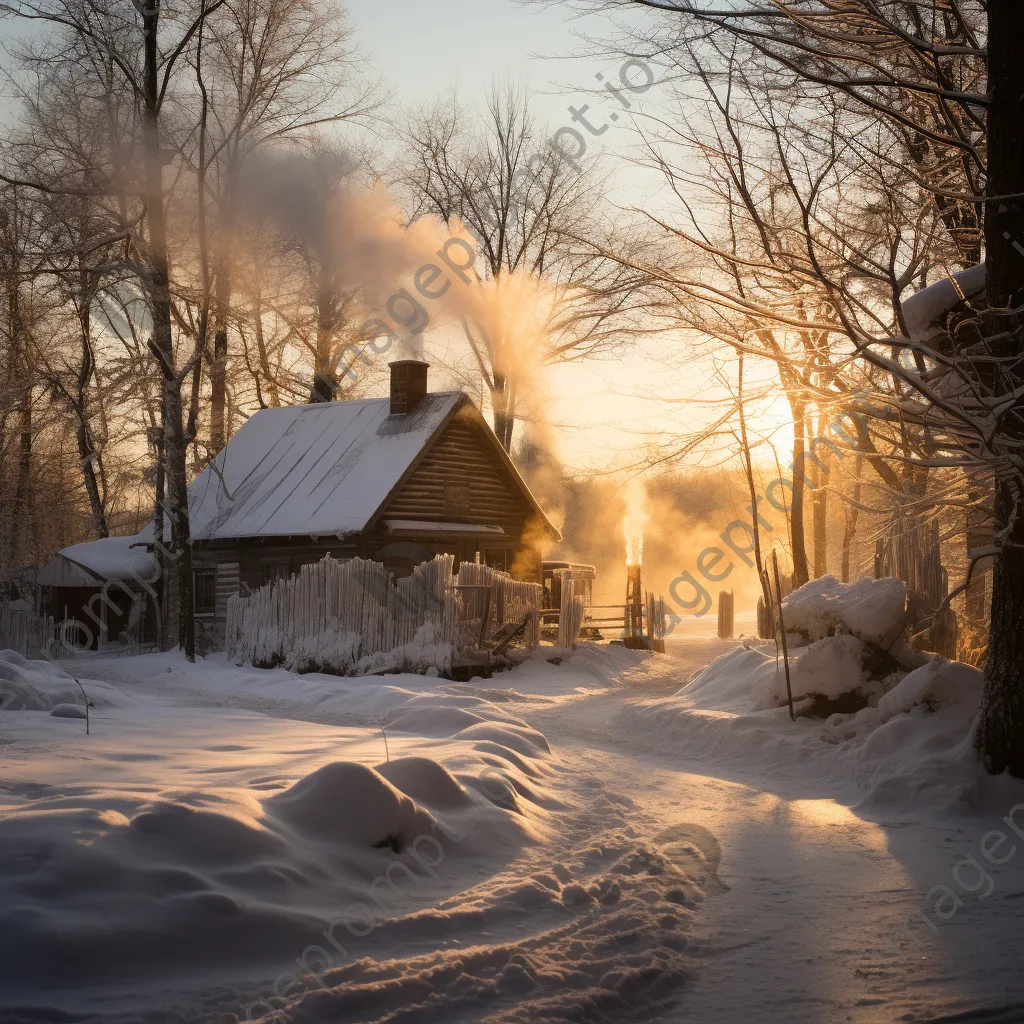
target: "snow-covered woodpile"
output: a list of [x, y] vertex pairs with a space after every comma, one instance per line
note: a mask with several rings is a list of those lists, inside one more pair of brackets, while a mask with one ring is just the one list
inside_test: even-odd
[[[390, 671], [449, 672], [459, 653], [507, 622], [536, 621], [526, 613], [539, 608], [542, 588], [537, 584], [521, 583], [489, 567], [463, 563], [456, 578], [453, 555], [442, 554], [417, 566], [410, 576], [395, 581], [382, 563], [358, 558], [342, 561], [327, 556], [319, 562], [303, 566], [299, 574], [270, 582], [248, 596], [232, 596], [227, 607], [226, 642], [228, 656], [262, 666], [282, 665], [295, 671], [324, 671], [355, 675]], [[527, 630], [526, 644], [535, 646], [538, 641], [536, 624]]]
[[[928, 661], [928, 656], [915, 651], [907, 644], [907, 588], [900, 579], [862, 579], [846, 585], [830, 575], [807, 583], [784, 598], [782, 608], [791, 659], [791, 689], [797, 714], [827, 717], [833, 713], [853, 713], [878, 706], [879, 700], [908, 674]], [[759, 694], [759, 708], [783, 706], [787, 700], [781, 673], [776, 672], [766, 681]]]

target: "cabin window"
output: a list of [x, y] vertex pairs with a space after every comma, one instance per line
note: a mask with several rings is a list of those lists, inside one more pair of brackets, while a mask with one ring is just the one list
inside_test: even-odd
[[194, 614], [214, 614], [216, 605], [216, 568], [201, 568], [194, 570]]
[[263, 562], [263, 578], [265, 584], [280, 579], [287, 579], [292, 575], [290, 559], [280, 559], [268, 560]]
[[468, 516], [470, 512], [470, 488], [468, 484], [448, 482], [444, 484], [444, 517], [453, 517]]

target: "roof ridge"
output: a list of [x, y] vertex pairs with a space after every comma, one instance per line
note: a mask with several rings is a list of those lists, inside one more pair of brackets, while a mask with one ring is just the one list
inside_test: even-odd
[[[377, 397], [342, 399], [325, 402], [305, 403], [297, 403], [260, 409], [253, 413], [250, 419], [262, 413], [279, 412], [286, 410], [300, 410], [319, 411], [327, 409], [336, 409], [355, 404], [389, 402], [391, 396], [386, 395]], [[430, 391], [425, 394], [424, 400], [434, 397], [449, 397], [455, 395], [465, 395], [472, 398], [464, 389], [453, 389], [444, 391]]]

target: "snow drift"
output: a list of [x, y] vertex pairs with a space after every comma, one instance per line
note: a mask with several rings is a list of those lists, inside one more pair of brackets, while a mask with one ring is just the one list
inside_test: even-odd
[[[171, 654], [136, 659], [159, 673], [156, 692], [141, 700], [101, 682], [82, 681], [95, 706], [92, 735], [56, 717], [82, 707], [81, 690], [61, 668], [0, 653], [1, 684], [17, 694], [0, 719], [7, 747], [0, 787], [0, 962], [4, 979], [0, 1005], [36, 1005], [41, 1020], [81, 1005], [85, 993], [140, 987], [155, 993], [172, 963], [175, 977], [235, 978], [272, 976], [311, 944], [323, 944], [323, 930], [351, 906], [368, 906], [376, 923], [415, 911], [462, 886], [467, 876], [487, 876], [549, 831], [549, 814], [560, 806], [547, 787], [558, 769], [543, 736], [481, 696], [430, 691], [440, 681], [414, 677], [419, 693], [375, 679], [304, 676], [210, 663], [189, 665]], [[300, 714], [335, 704], [329, 715], [353, 723], [340, 729], [252, 714], [209, 692], [196, 708], [168, 706], [183, 678], [213, 689], [219, 675], [225, 681], [260, 680], [259, 704]], [[376, 714], [383, 716], [389, 750], [385, 753]], [[150, 996], [153, 1007], [178, 995]], [[128, 661], [116, 660], [114, 673], [124, 672]]]
[[746, 644], [716, 659], [671, 697], [631, 706], [626, 713], [657, 739], [722, 759], [749, 758], [752, 752], [773, 764], [818, 759], [825, 774], [855, 779], [871, 790], [871, 799], [899, 803], [923, 799], [942, 803], [971, 802], [985, 786], [983, 770], [972, 746], [971, 734], [982, 691], [982, 674], [969, 666], [911, 650], [904, 639], [906, 588], [899, 580], [863, 580], [847, 585], [827, 576], [796, 590], [782, 606], [787, 630], [797, 644], [790, 652], [790, 679], [797, 721], [790, 722], [783, 664], [772, 645], [758, 649]]
[[[30, 660], [9, 649], [0, 651], [0, 711], [41, 711], [54, 712], [56, 717], [73, 717], [73, 711], [56, 711], [60, 706], [77, 705], [84, 712], [83, 693], [75, 679], [54, 663], [40, 660]], [[116, 690], [107, 684], [97, 682], [90, 684], [87, 690], [88, 698], [94, 707], [107, 707], [115, 705], [121, 700]]]

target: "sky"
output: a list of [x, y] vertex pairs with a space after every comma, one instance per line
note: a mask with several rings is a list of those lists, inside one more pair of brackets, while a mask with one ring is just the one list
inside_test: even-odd
[[[584, 99], [595, 74], [614, 66], [614, 62], [583, 55], [590, 48], [578, 37], [588, 23], [577, 19], [566, 4], [524, 5], [502, 0], [439, 0], [427, 5], [404, 3], [401, 15], [395, 15], [394, 6], [374, 0], [348, 0], [349, 18], [370, 64], [382, 73], [401, 103], [414, 107], [458, 86], [464, 97], [483, 97], [493, 82], [513, 78], [529, 87], [538, 104], [538, 111], [547, 113], [554, 124], [569, 119], [567, 107], [575, 99]], [[574, 98], [572, 87], [579, 89]]]
[[[601, 84], [617, 75], [623, 59], [597, 53], [588, 38], [608, 36], [612, 24], [602, 16], [579, 17], [567, 4], [520, 4], [502, 0], [439, 0], [429, 5], [408, 5], [400, 16], [377, 0], [348, 0], [349, 18], [369, 65], [380, 74], [394, 94], [395, 109], [413, 111], [457, 90], [463, 101], [483, 103], [491, 86], [514, 80], [528, 89], [536, 116], [553, 130], [573, 124], [571, 108], [590, 107], [586, 115], [593, 125], [608, 124], [610, 130], [590, 139], [589, 155], [598, 157], [611, 173], [617, 206], [647, 206], [658, 187], [649, 174], [631, 165], [640, 138], [633, 122]], [[546, 403], [558, 456], [571, 467], [583, 471], [635, 466], [655, 437], [692, 431], [709, 408], [685, 403], [687, 396], [699, 397], [712, 368], [698, 362], [680, 339], [655, 346], [644, 345], [619, 357], [550, 367], [546, 382]], [[657, 83], [633, 105], [640, 114], [658, 111]]]
[[[457, 91], [462, 101], [483, 106], [490, 88], [513, 82], [528, 90], [536, 118], [552, 131], [573, 125], [572, 110], [586, 107], [589, 122], [610, 127], [599, 136], [588, 136], [588, 156], [596, 156], [611, 176], [610, 201], [618, 206], [650, 209], [659, 200], [660, 180], [634, 163], [640, 137], [631, 114], [663, 114], [668, 93], [656, 84], [625, 112], [601, 84], [617, 77], [623, 59], [600, 52], [588, 38], [608, 38], [615, 30], [604, 14], [581, 17], [567, 3], [516, 3], [509, 0], [435, 0], [430, 4], [385, 4], [377, 0], [342, 0], [369, 76], [379, 76], [392, 97], [388, 114], [396, 120]], [[681, 338], [643, 344], [614, 358], [551, 367], [546, 376], [544, 405], [553, 428], [549, 436], [559, 458], [571, 468], [587, 471], [635, 467], [653, 443], [693, 431], [714, 409], [706, 403], [713, 368]], [[778, 432], [786, 411], [766, 402], [758, 425], [763, 433]], [[0, 123], [11, 115], [4, 96], [9, 89], [0, 89]], [[14, 40], [6, 23], [4, 42]], [[724, 389], [712, 393], [724, 399]]]

